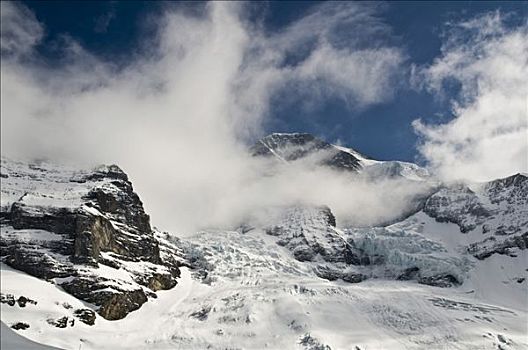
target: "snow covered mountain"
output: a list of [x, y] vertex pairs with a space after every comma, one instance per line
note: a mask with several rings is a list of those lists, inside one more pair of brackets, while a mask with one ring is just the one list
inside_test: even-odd
[[[71, 310], [70, 314], [88, 324], [93, 323], [95, 318], [94, 308], [104, 318], [113, 320], [123, 318], [130, 312], [137, 309], [151, 297], [155, 296], [155, 291], [175, 287], [179, 272], [176, 252], [166, 259], [161, 244], [151, 228], [148, 215], [144, 212], [142, 204], [127, 177], [117, 166], [104, 166], [88, 172], [45, 164], [25, 164], [2, 159], [1, 218], [1, 253], [3, 262], [12, 267], [36, 277], [50, 281], [77, 298], [95, 307]], [[54, 321], [58, 327], [67, 322], [74, 322], [74, 317], [65, 316]], [[2, 303], [11, 304], [15, 296], [2, 293]], [[18, 304], [22, 296], [17, 296]]]
[[[327, 166], [358, 176], [376, 179], [400, 177], [408, 181], [432, 182], [419, 204], [397, 221], [375, 227], [341, 226], [325, 202], [317, 206], [299, 205], [273, 209], [266, 221], [244, 225], [237, 230], [207, 230], [186, 238], [154, 230], [126, 174], [116, 166], [105, 166], [92, 170], [73, 169], [46, 163], [26, 164], [2, 158], [1, 177], [1, 320], [11, 329], [34, 342], [64, 349], [363, 349], [528, 349], [528, 176], [520, 174], [482, 184], [439, 184], [422, 168], [411, 163], [371, 160], [351, 149], [327, 143], [308, 134], [272, 134], [251, 147], [251, 154], [284, 162], [309, 161], [315, 166]], [[2, 349], [35, 348], [35, 343], [18, 338], [2, 325]]]
[[328, 166], [336, 169], [350, 171], [358, 171], [361, 167], [359, 159], [354, 154], [342, 150], [310, 134], [302, 133], [293, 133], [289, 134], [281, 133], [274, 133], [263, 138], [256, 143], [250, 150], [251, 154], [255, 156], [272, 156], [283, 162], [292, 162], [302, 159], [311, 158], [315, 164]]
[[293, 162], [301, 160], [307, 161], [311, 163], [315, 166], [323, 165], [338, 170], [363, 173], [369, 178], [381, 178], [402, 177], [411, 180], [422, 181], [428, 179], [430, 176], [427, 170], [412, 163], [397, 161], [381, 161], [371, 159], [352, 149], [328, 143], [310, 134], [304, 133], [273, 133], [261, 139], [254, 145], [250, 149], [251, 154], [255, 156], [273, 157], [282, 162]]

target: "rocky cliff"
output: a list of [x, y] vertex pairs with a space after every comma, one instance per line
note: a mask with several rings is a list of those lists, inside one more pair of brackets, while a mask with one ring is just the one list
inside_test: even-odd
[[120, 319], [137, 309], [151, 297], [155, 297], [155, 291], [175, 287], [179, 275], [178, 262], [173, 259], [163, 259], [160, 253], [160, 236], [151, 229], [149, 217], [144, 211], [142, 202], [134, 190], [126, 174], [117, 166], [102, 166], [90, 171], [82, 171], [55, 166], [43, 162], [39, 164], [26, 164], [2, 159], [1, 174], [2, 187], [0, 252], [4, 262], [12, 267], [56, 284], [72, 295], [93, 305], [101, 316], [110, 320]]
[[528, 245], [528, 176], [521, 174], [516, 174], [505, 178], [494, 180], [486, 183], [469, 185], [463, 184], [448, 185], [429, 197], [425, 203], [423, 211], [439, 222], [449, 222], [458, 225], [462, 234], [478, 233], [478, 235], [472, 234], [472, 243], [467, 247], [468, 251], [477, 258], [482, 260], [495, 254], [515, 255], [515, 251], [527, 249]]

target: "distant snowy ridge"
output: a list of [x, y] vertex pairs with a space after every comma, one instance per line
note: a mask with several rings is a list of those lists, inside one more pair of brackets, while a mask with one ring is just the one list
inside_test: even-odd
[[382, 161], [371, 159], [351, 148], [331, 144], [320, 139], [308, 133], [273, 133], [259, 140], [251, 147], [250, 151], [252, 155], [257, 156], [274, 157], [282, 162], [292, 162], [304, 159], [311, 159], [314, 165], [321, 166], [326, 166], [337, 170], [363, 173], [370, 179], [382, 179], [399, 177], [414, 181], [422, 181], [427, 180], [431, 177], [427, 170], [413, 163], [398, 161]]

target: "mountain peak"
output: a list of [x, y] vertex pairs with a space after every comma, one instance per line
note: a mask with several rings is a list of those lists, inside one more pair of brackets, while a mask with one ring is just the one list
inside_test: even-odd
[[274, 157], [283, 162], [291, 162], [312, 157], [316, 159], [314, 165], [321, 165], [330, 167], [334, 169], [357, 172], [361, 167], [359, 159], [350, 152], [347, 152], [309, 133], [272, 133], [259, 140], [251, 147], [250, 152], [254, 156]]

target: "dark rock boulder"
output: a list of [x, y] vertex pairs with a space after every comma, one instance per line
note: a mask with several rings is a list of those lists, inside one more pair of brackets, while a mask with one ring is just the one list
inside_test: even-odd
[[76, 309], [74, 312], [74, 316], [76, 317], [82, 322], [88, 325], [95, 325], [96, 315], [94, 311], [89, 309]]
[[30, 328], [30, 325], [24, 322], [17, 322], [11, 325], [12, 330], [13, 329], [18, 330], [24, 330]]
[[37, 302], [24, 296], [20, 296], [17, 300], [17, 305], [18, 303], [19, 307], [25, 307], [27, 303], [28, 304], [36, 305], [37, 303]]
[[401, 280], [403, 281], [416, 279], [416, 278], [419, 274], [420, 269], [417, 267], [412, 267], [405, 269], [402, 274], [397, 277], [397, 280]]
[[164, 290], [170, 289], [176, 285], [176, 278], [179, 277], [179, 269], [178, 272], [173, 274], [168, 273], [166, 274], [158, 273], [154, 273], [148, 276], [140, 275], [136, 278], [136, 282], [142, 285], [146, 286], [153, 291]]
[[14, 295], [10, 294], [8, 294], [0, 293], [0, 303], [9, 305], [10, 306], [15, 306], [16, 302]]
[[341, 278], [343, 281], [351, 283], [358, 283], [363, 281], [367, 279], [367, 276], [361, 273], [351, 272], [344, 272], [343, 274], [342, 272]]
[[51, 318], [47, 320], [48, 324], [49, 324], [58, 328], [64, 328], [69, 327], [67, 326], [73, 327], [75, 323], [75, 320], [66, 316], [64, 316], [57, 319], [53, 319]]
[[319, 340], [312, 336], [308, 333], [306, 333], [299, 339], [298, 344], [305, 350], [331, 350], [331, 347], [325, 344], [322, 344]]

